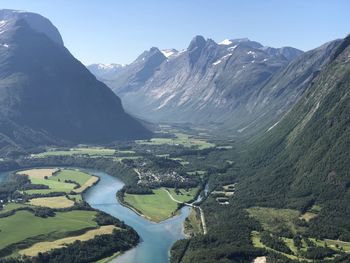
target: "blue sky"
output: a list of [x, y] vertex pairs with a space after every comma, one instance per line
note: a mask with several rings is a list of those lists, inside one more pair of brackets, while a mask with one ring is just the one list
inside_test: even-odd
[[153, 46], [163, 49], [173, 47], [179, 49], [186, 48], [193, 37], [199, 34], [219, 42], [226, 38], [238, 38], [247, 37], [263, 44], [276, 47], [291, 46], [306, 50], [314, 48], [328, 41], [346, 36], [350, 31], [350, 0], [214, 0], [69, 0], [0, 0], [0, 8], [12, 8], [40, 13], [50, 19], [59, 29], [65, 42], [66, 47], [80, 60], [86, 64], [97, 62], [108, 63], [130, 63], [143, 51]]

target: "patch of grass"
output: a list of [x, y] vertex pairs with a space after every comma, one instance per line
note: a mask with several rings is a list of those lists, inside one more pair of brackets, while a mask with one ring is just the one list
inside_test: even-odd
[[66, 208], [71, 207], [74, 205], [74, 201], [68, 199], [67, 197], [63, 196], [60, 196], [56, 197], [47, 197], [30, 199], [29, 204], [31, 205], [44, 207], [55, 208]]
[[[57, 173], [58, 169], [34, 169], [30, 170], [19, 172], [19, 174], [28, 174], [30, 180], [32, 184], [36, 184], [45, 185], [49, 187], [49, 189], [34, 189], [24, 191], [28, 194], [46, 194], [54, 192], [63, 192], [68, 193], [72, 191], [79, 193], [83, 192], [86, 189], [94, 184], [98, 179], [97, 177], [91, 175], [84, 172], [78, 170], [68, 169], [63, 169], [58, 172]], [[80, 188], [74, 189], [77, 186], [73, 183], [68, 183], [64, 182], [70, 180], [80, 184]], [[47, 176], [51, 172], [57, 172], [51, 176]]]
[[32, 178], [34, 179], [30, 179], [32, 184], [48, 185], [49, 189], [38, 189], [26, 190], [25, 192], [28, 194], [45, 194], [55, 192], [63, 192], [67, 193], [73, 190], [76, 185], [72, 183], [68, 183], [56, 181], [51, 179], [42, 179]]
[[73, 200], [74, 202], [79, 203], [83, 202], [83, 199], [81, 194], [77, 194], [75, 195], [68, 195], [69, 199]]
[[210, 147], [215, 147], [215, 144], [207, 142], [206, 140], [193, 137], [193, 136], [182, 133], [175, 133], [175, 138], [153, 138], [149, 140], [137, 140], [136, 143], [148, 145], [158, 145], [165, 144], [177, 146], [177, 145], [181, 145], [189, 148], [194, 147], [202, 150], [203, 149], [212, 148]]
[[193, 236], [203, 233], [201, 221], [200, 216], [196, 209], [192, 208], [191, 211], [191, 212], [185, 221], [185, 230], [186, 234]]
[[292, 233], [296, 234], [298, 230], [301, 230], [294, 224], [294, 220], [298, 219], [299, 215], [300, 215], [299, 211], [290, 209], [278, 209], [274, 208], [256, 207], [251, 208], [247, 209], [249, 215], [253, 217], [260, 222], [264, 230], [270, 231], [274, 233], [278, 233], [281, 230], [286, 228], [290, 230]]
[[11, 244], [17, 243], [29, 238], [36, 238], [39, 240], [47, 240], [49, 235], [64, 237], [67, 232], [75, 231], [91, 227], [96, 227], [97, 225], [94, 220], [96, 213], [95, 211], [81, 211], [59, 212], [58, 211], [54, 217], [43, 218], [34, 216], [33, 214], [27, 211], [17, 211], [14, 215], [0, 219], [0, 229], [1, 233], [0, 244], [0, 249], [1, 249]]
[[55, 180], [63, 182], [66, 180], [71, 180], [80, 184], [80, 188], [74, 189], [74, 192], [80, 193], [84, 191], [98, 181], [98, 177], [90, 175], [90, 174], [77, 170], [65, 169], [63, 170], [62, 170], [56, 175], [50, 178], [50, 179]]
[[198, 190], [197, 188], [192, 188], [187, 191], [184, 189], [179, 189], [180, 193], [178, 194], [175, 193], [175, 189], [171, 188], [168, 188], [169, 194], [166, 190], [166, 188], [161, 188], [153, 190], [154, 194], [142, 195], [129, 194], [125, 194], [124, 201], [128, 204], [135, 208], [144, 215], [148, 218], [153, 221], [158, 222], [162, 221], [172, 216], [176, 210], [178, 206], [177, 202], [171, 199], [169, 193], [172, 195], [175, 200], [182, 202], [186, 202], [194, 198], [195, 195]]
[[18, 203], [7, 203], [1, 211], [0, 209], [0, 214], [3, 213], [9, 212], [16, 209], [24, 207], [25, 207], [29, 206], [24, 204]]
[[101, 226], [100, 228], [96, 229], [90, 230], [81, 235], [68, 237], [49, 242], [40, 242], [35, 244], [29, 248], [19, 251], [19, 254], [33, 257], [38, 255], [38, 253], [44, 253], [49, 251], [53, 249], [61, 248], [73, 243], [78, 240], [81, 241], [87, 241], [99, 235], [112, 234], [113, 230], [118, 228], [112, 225], [108, 225], [106, 226]]
[[37, 154], [32, 154], [31, 157], [36, 158], [44, 158], [50, 156], [64, 156], [79, 155], [100, 156], [111, 156], [115, 154], [117, 150], [99, 147], [78, 147], [76, 148], [72, 148], [69, 150], [57, 150], [53, 149], [48, 151]]
[[[266, 245], [261, 242], [260, 233], [256, 231], [252, 231], [251, 237], [252, 241], [254, 247], [261, 248], [271, 251], [274, 251], [276, 253], [281, 254], [293, 260], [298, 260], [299, 258], [297, 256], [284, 253], [278, 251], [266, 246]], [[309, 261], [311, 260], [306, 260]]]
[[144, 215], [153, 221], [158, 222], [162, 221], [170, 217], [177, 208], [177, 203], [172, 200], [168, 194], [164, 189], [153, 189], [154, 194], [144, 195], [125, 194], [124, 201], [139, 211]]
[[66, 180], [72, 180], [82, 185], [92, 177], [92, 176], [84, 172], [77, 170], [67, 169], [63, 169], [51, 178], [50, 179], [52, 180], [64, 182]]
[[337, 240], [332, 240], [328, 239], [322, 240], [317, 240], [313, 238], [308, 238], [312, 241], [318, 246], [325, 247], [326, 245], [331, 248], [336, 250], [340, 250], [342, 247], [342, 250], [346, 253], [350, 253], [350, 242], [348, 242]]
[[24, 170], [17, 172], [17, 174], [26, 175], [31, 179], [43, 179], [46, 177], [51, 177], [53, 173], [57, 172], [59, 170], [56, 168], [40, 168], [36, 169]]
[[187, 202], [194, 198], [198, 190], [198, 188], [192, 188], [188, 189], [188, 191], [185, 189], [178, 189], [178, 190], [177, 194], [174, 188], [166, 188], [173, 197], [175, 199], [181, 202]]

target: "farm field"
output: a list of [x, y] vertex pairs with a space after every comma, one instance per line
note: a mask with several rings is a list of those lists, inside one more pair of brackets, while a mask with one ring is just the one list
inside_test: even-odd
[[164, 220], [170, 217], [177, 207], [177, 203], [172, 200], [169, 196], [167, 192], [162, 189], [153, 190], [154, 194], [147, 195], [143, 195], [125, 194], [124, 201], [129, 204], [140, 212], [148, 218], [155, 222], [159, 222]]
[[178, 193], [177, 194], [174, 188], [167, 188], [167, 189], [171, 195], [172, 195], [174, 199], [183, 202], [187, 202], [194, 198], [195, 197], [198, 190], [198, 188], [191, 188], [186, 191], [186, 189], [178, 189]]
[[[79, 170], [65, 169], [60, 170], [55, 168], [56, 169], [43, 169], [40, 168], [23, 171], [19, 171], [18, 174], [27, 175], [29, 178], [32, 184], [45, 185], [49, 187], [49, 189], [33, 189], [24, 191], [28, 194], [46, 194], [54, 192], [61, 192], [68, 193], [72, 191], [80, 193], [88, 188], [98, 181], [98, 177], [93, 176]], [[79, 183], [80, 187], [76, 188], [76, 186], [73, 182]]]
[[72, 148], [68, 150], [59, 150], [51, 149], [45, 152], [40, 153], [31, 155], [32, 158], [42, 158], [50, 156], [63, 156], [80, 155], [99, 156], [111, 156], [115, 154], [117, 150], [99, 147], [78, 147], [76, 148]]
[[96, 213], [95, 211], [80, 211], [58, 212], [57, 211], [54, 217], [43, 218], [35, 216], [30, 211], [17, 211], [14, 215], [0, 219], [0, 228], [1, 232], [0, 249], [12, 244], [31, 238], [37, 241], [64, 237], [68, 232], [75, 231], [98, 226], [94, 220]]
[[111, 234], [116, 227], [112, 225], [109, 225], [105, 226], [101, 226], [100, 228], [96, 229], [90, 230], [81, 235], [68, 237], [49, 242], [41, 242], [37, 243], [30, 247], [26, 249], [24, 249], [18, 252], [21, 255], [32, 256], [36, 256], [39, 254], [37, 253], [42, 253], [47, 252], [53, 249], [65, 247], [68, 245], [73, 243], [78, 240], [81, 241], [87, 241], [94, 238], [95, 236], [107, 234]]
[[175, 133], [175, 138], [153, 138], [149, 140], [137, 140], [136, 143], [148, 145], [159, 145], [163, 144], [174, 145], [181, 145], [189, 148], [194, 147], [200, 149], [200, 150], [210, 148], [215, 146], [215, 144], [207, 142], [206, 140], [193, 137], [193, 136], [182, 133]]
[[17, 203], [9, 203], [4, 206], [4, 209], [1, 210], [0, 213], [0, 214], [8, 212], [19, 208], [25, 207], [28, 205]]
[[[178, 206], [177, 202], [173, 201], [169, 195], [165, 188], [161, 188], [153, 190], [154, 194], [145, 195], [125, 194], [124, 201], [136, 209], [144, 215], [154, 221], [159, 222], [164, 220], [170, 217], [176, 210]], [[174, 199], [181, 201], [186, 201], [190, 200], [194, 197], [196, 189], [192, 189], [187, 193], [184, 189], [180, 190], [183, 194], [177, 195], [174, 190], [169, 188], [169, 190]]]
[[48, 197], [36, 198], [30, 199], [29, 204], [31, 205], [44, 207], [55, 208], [66, 208], [71, 207], [74, 205], [74, 201], [70, 200], [64, 196], [60, 196], [56, 197]]

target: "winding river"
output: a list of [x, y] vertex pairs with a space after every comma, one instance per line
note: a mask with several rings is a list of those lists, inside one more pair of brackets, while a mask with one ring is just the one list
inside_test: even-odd
[[100, 171], [90, 171], [91, 173], [100, 177], [100, 181], [94, 186], [87, 191], [84, 195], [84, 199], [94, 208], [105, 212], [123, 221], [135, 229], [143, 241], [136, 247], [119, 256], [110, 262], [123, 263], [136, 263], [140, 262], [145, 263], [163, 263], [169, 261], [169, 252], [173, 243], [177, 240], [185, 237], [183, 233], [183, 222], [190, 212], [190, 207], [183, 207], [180, 214], [160, 223], [155, 223], [148, 221], [131, 210], [121, 205], [116, 198], [116, 192], [123, 187], [124, 183], [117, 178]]
[[[89, 172], [100, 177], [100, 181], [94, 186], [87, 190], [84, 196], [85, 201], [89, 203], [94, 208], [105, 212], [123, 221], [135, 229], [141, 238], [141, 243], [137, 246], [114, 259], [110, 262], [123, 263], [165, 263], [169, 261], [169, 252], [172, 245], [177, 240], [185, 237], [183, 231], [183, 222], [190, 212], [190, 208], [186, 206], [181, 209], [180, 215], [171, 218], [160, 223], [154, 223], [145, 219], [129, 209], [121, 205], [116, 198], [116, 192], [123, 187], [124, 183], [119, 179], [101, 171], [87, 170]], [[0, 182], [4, 180], [9, 173], [0, 173]]]

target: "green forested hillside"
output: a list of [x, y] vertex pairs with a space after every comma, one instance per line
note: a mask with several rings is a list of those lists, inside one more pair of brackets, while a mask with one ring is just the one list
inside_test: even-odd
[[202, 206], [206, 216], [208, 235], [198, 237], [188, 242], [180, 241], [173, 247], [173, 262], [251, 262], [254, 255], [267, 256], [267, 262], [299, 262], [305, 260], [316, 262], [349, 262], [349, 251], [338, 246], [343, 241], [350, 241], [350, 173], [350, 124], [350, 36], [333, 49], [331, 59], [320, 71], [297, 104], [276, 124], [244, 145], [236, 157], [232, 152], [233, 167], [218, 174], [211, 175], [210, 179], [211, 189], [219, 190], [223, 178], [228, 178], [237, 184], [235, 193], [229, 200], [230, 204], [225, 206], [218, 205], [213, 194], [209, 196]]
[[294, 208], [304, 212], [314, 204], [321, 204], [324, 208], [311, 225], [320, 228], [325, 219], [330, 223], [324, 231], [316, 231], [322, 236], [334, 238], [345, 238], [350, 240], [350, 223], [345, 220], [350, 214], [350, 194], [349, 190], [350, 182], [350, 157], [349, 153], [350, 137], [350, 37], [347, 37], [334, 51], [333, 60], [319, 75], [314, 81], [298, 104], [272, 129], [266, 132], [262, 138], [257, 139], [247, 152], [249, 167], [245, 170], [251, 176], [241, 182], [238, 193], [239, 198], [248, 205], [256, 205]]

